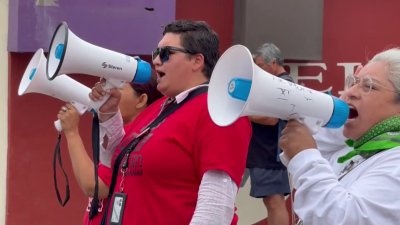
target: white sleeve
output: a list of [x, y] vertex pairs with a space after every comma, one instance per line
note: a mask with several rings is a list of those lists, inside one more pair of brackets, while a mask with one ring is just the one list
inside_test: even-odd
[[111, 167], [111, 163], [112, 157], [115, 151], [115, 149], [125, 135], [125, 132], [123, 128], [123, 121], [120, 112], [118, 112], [112, 117], [108, 120], [102, 123], [99, 123], [100, 135], [99, 133], [100, 149], [100, 162], [107, 167]]
[[400, 197], [397, 192], [400, 188], [400, 151], [390, 150], [371, 157], [350, 172], [340, 182], [327, 160], [322, 157], [320, 152], [316, 149], [308, 149], [301, 152], [291, 159], [288, 166], [288, 170], [291, 175], [292, 183], [296, 189], [294, 200], [293, 208], [296, 214], [303, 220], [304, 224], [311, 225], [358, 225], [397, 224], [400, 220]]
[[346, 143], [345, 142], [347, 138], [343, 136], [343, 126], [339, 128], [331, 128], [321, 127], [316, 134], [313, 135], [314, 138], [316, 142], [318, 150], [319, 150], [324, 157], [325, 158], [329, 158], [335, 153], [340, 150], [347, 147]]
[[336, 174], [337, 174], [343, 169], [344, 165], [342, 164], [337, 164], [337, 160], [339, 157], [344, 155], [353, 149], [351, 147], [347, 146], [346, 142], [347, 138], [343, 134], [343, 126], [339, 128], [329, 128], [321, 127], [319, 131], [315, 134], [313, 136], [317, 144], [317, 148], [320, 152], [323, 158], [329, 161], [329, 162]]
[[234, 214], [234, 204], [238, 188], [236, 184], [229, 175], [222, 171], [218, 170], [211, 170], [206, 172], [203, 176], [199, 189], [198, 198], [196, 208], [194, 214], [190, 223], [190, 225], [230, 225], [232, 221]]

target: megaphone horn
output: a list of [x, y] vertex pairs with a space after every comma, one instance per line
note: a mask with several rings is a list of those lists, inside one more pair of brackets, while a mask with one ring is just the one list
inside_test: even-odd
[[348, 118], [349, 110], [348, 105], [340, 99], [285, 80], [270, 74], [254, 64], [252, 56], [250, 52], [245, 46], [239, 45], [235, 45], [226, 50], [217, 63], [213, 71], [210, 81], [208, 93], [208, 107], [211, 118], [217, 125], [224, 126], [230, 125], [240, 117], [255, 115], [278, 118], [286, 120], [291, 119], [296, 119], [302, 121], [313, 131], [321, 126], [336, 128], [342, 126]]
[[[51, 80], [60, 74], [71, 74], [75, 73], [82, 74], [86, 74], [105, 78], [107, 82], [105, 89], [108, 89], [114, 87], [122, 87], [125, 82], [145, 83], [150, 79], [151, 73], [151, 68], [150, 64], [136, 57], [133, 57], [110, 50], [94, 45], [83, 40], [76, 36], [68, 27], [67, 22], [62, 22], [56, 29], [51, 42], [49, 50], [49, 57], [46, 69], [47, 77]], [[103, 102], [107, 100], [106, 97]]]
[[[77, 109], [80, 114], [91, 109], [91, 101], [88, 95], [91, 90], [87, 87], [64, 74], [57, 76], [57, 78], [51, 81], [47, 79], [45, 72], [46, 61], [47, 61], [43, 53], [43, 49], [38, 49], [31, 59], [22, 77], [18, 90], [18, 95], [21, 96], [27, 93], [39, 93], [59, 99], [65, 102], [71, 102]], [[57, 130], [62, 131], [60, 121], [56, 120], [55, 125]]]

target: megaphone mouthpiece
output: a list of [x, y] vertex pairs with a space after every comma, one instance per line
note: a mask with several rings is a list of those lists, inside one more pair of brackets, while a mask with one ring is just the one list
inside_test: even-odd
[[132, 82], [136, 83], [141, 84], [147, 83], [150, 79], [151, 75], [151, 65], [147, 62], [138, 58], [136, 58], [137, 62], [137, 69], [136, 74]]
[[330, 119], [325, 125], [325, 127], [332, 128], [338, 128], [342, 126], [345, 123], [349, 116], [349, 108], [347, 104], [343, 101], [336, 97], [332, 96], [333, 104], [333, 108], [332, 115]]

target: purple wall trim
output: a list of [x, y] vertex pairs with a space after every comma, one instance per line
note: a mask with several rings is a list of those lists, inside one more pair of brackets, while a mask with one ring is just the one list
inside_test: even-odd
[[8, 52], [34, 52], [39, 48], [43, 48], [47, 53], [51, 38], [58, 24], [63, 21], [67, 22], [71, 31], [84, 40], [93, 44], [116, 51], [127, 54], [144, 55], [150, 55], [152, 50], [155, 48], [162, 35], [163, 26], [171, 21], [175, 19], [175, 0], [164, 0], [160, 1], [152, 0], [87, 0], [83, 1], [77, 0], [14, 0], [9, 2], [9, 25]]

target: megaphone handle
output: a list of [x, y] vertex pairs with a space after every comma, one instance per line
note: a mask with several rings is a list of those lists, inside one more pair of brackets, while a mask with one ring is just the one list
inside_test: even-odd
[[[81, 104], [77, 102], [71, 102], [72, 105], [76, 108], [80, 115], [81, 115], [85, 112], [90, 110], [90, 108], [88, 106]], [[62, 131], [62, 127], [61, 122], [62, 121], [58, 120], [54, 122], [54, 125], [57, 131], [60, 132]]]
[[[116, 87], [117, 88], [122, 88], [122, 87], [125, 82], [121, 80], [111, 79], [106, 79], [106, 81], [103, 88], [106, 91]], [[104, 95], [102, 100], [98, 101], [95, 102], [91, 101], [91, 104], [96, 111], [98, 112], [99, 108], [108, 100], [109, 96], [110, 98], [109, 94], [105, 94], [107, 95]]]
[[54, 125], [57, 131], [60, 132], [62, 131], [61, 121], [60, 120], [56, 120], [54, 123]]
[[87, 111], [90, 111], [91, 110], [90, 107], [87, 106], [77, 102], [71, 102], [72, 105], [76, 108], [80, 115], [81, 115]]
[[309, 117], [300, 117], [302, 118], [297, 118], [298, 121], [303, 124], [306, 125], [311, 132], [313, 134], [317, 133], [319, 129], [322, 125], [322, 121], [320, 119]]

